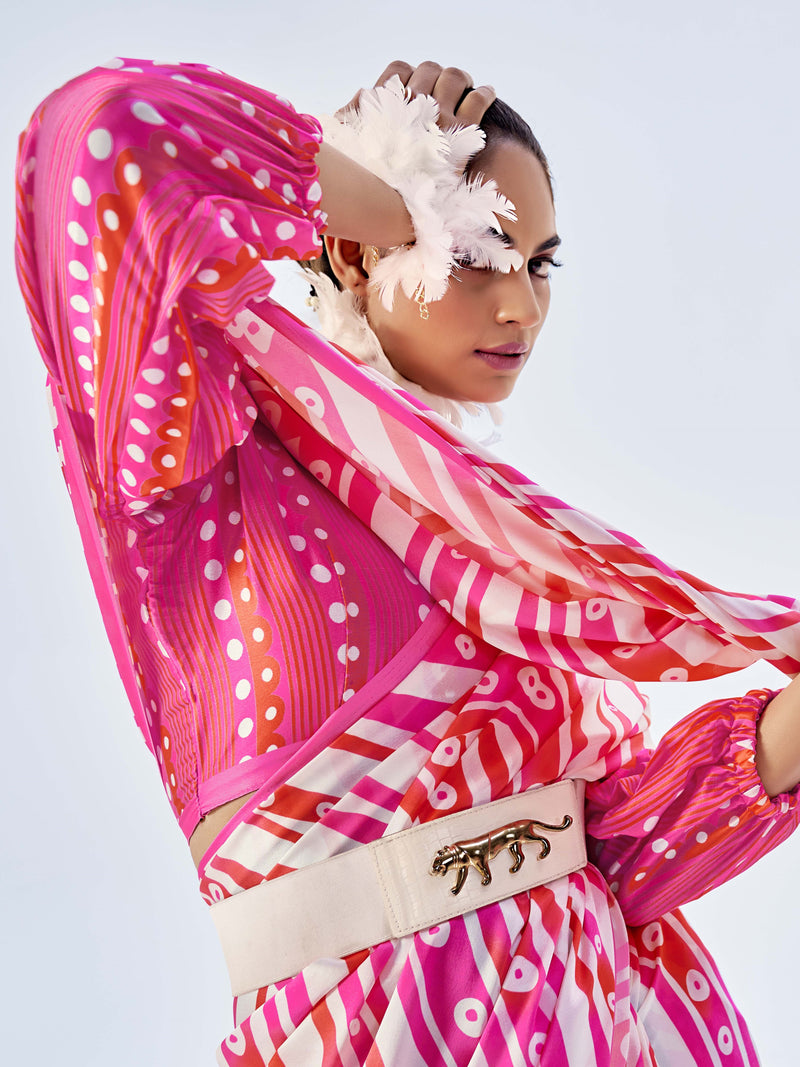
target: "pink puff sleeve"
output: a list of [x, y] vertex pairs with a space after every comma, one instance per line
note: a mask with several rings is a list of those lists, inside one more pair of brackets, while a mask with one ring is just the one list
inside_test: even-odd
[[590, 858], [606, 876], [629, 925], [640, 926], [730, 880], [790, 835], [799, 822], [797, 791], [770, 799], [755, 770], [756, 723], [773, 693], [755, 690], [743, 697], [709, 703], [684, 719], [668, 732], [654, 750], [645, 750], [613, 776], [587, 785], [586, 806]]
[[130, 60], [122, 69], [98, 68], [67, 84], [42, 103], [21, 140], [18, 176], [18, 271], [39, 347], [71, 413], [74, 429], [106, 506], [135, 514], [163, 493], [204, 474], [248, 433], [257, 413], [241, 380], [237, 353], [226, 344], [221, 330], [246, 303], [266, 298], [272, 281], [261, 260], [317, 256], [324, 225], [315, 157], [322, 137], [316, 120], [296, 113], [286, 101], [203, 66], [162, 66]]

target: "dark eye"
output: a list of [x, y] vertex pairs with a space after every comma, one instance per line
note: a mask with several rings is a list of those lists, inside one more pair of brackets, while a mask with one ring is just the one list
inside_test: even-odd
[[552, 269], [561, 267], [564, 264], [549, 257], [539, 257], [529, 260], [528, 267], [529, 273], [539, 278], [546, 279], [550, 278]]

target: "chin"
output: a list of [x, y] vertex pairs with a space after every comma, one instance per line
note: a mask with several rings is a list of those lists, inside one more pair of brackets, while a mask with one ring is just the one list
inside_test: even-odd
[[475, 391], [473, 395], [459, 398], [468, 402], [485, 404], [502, 402], [510, 397], [514, 390], [517, 381], [499, 383], [494, 387]]

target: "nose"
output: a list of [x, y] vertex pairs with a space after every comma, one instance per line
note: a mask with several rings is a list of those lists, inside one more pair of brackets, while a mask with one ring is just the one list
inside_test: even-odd
[[537, 279], [524, 267], [505, 274], [497, 273], [497, 292], [495, 317], [498, 322], [513, 322], [528, 329], [541, 325], [547, 312], [548, 283], [543, 279]]

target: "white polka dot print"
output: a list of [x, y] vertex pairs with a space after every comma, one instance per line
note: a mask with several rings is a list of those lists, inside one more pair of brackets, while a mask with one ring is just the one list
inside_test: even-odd
[[67, 224], [67, 233], [74, 243], [83, 246], [88, 244], [88, 237], [86, 232], [80, 224], [73, 220]]
[[214, 606], [214, 613], [216, 617], [222, 621], [226, 620], [231, 616], [232, 608], [230, 601], [226, 599], [219, 599]]
[[123, 169], [123, 178], [126, 183], [131, 186], [137, 185], [141, 180], [142, 174], [141, 169], [136, 163], [128, 162]]
[[83, 206], [88, 206], [92, 201], [91, 191], [88, 184], [84, 178], [80, 176], [76, 176], [73, 180], [71, 186], [72, 194], [76, 201]]
[[144, 101], [135, 101], [131, 107], [131, 111], [136, 118], [145, 123], [153, 125], [163, 125], [165, 121], [158, 111], [151, 105]]
[[81, 281], [85, 281], [89, 279], [89, 272], [83, 264], [76, 260], [69, 261], [68, 268], [69, 272], [74, 279]]
[[91, 155], [97, 160], [101, 161], [107, 159], [111, 154], [113, 147], [113, 140], [109, 131], [104, 128], [96, 128], [90, 132], [87, 138], [87, 147]]

